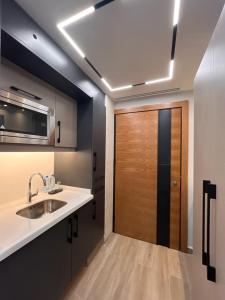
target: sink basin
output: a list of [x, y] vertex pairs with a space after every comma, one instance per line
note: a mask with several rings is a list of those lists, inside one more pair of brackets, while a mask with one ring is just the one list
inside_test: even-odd
[[58, 200], [52, 199], [49, 199], [45, 200], [30, 206], [25, 208], [18, 211], [17, 212], [16, 214], [23, 217], [31, 219], [37, 219], [43, 216], [43, 215], [50, 214], [54, 212], [67, 204], [65, 201]]

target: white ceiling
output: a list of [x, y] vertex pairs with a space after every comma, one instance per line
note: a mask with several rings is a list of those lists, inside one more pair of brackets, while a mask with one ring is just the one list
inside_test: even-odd
[[[172, 40], [172, 27], [174, 0], [117, 0], [98, 10], [93, 14], [68, 27], [67, 32], [72, 36], [91, 62], [113, 87], [139, 83], [158, 78], [168, 76], [168, 66], [170, 59]], [[115, 98], [167, 89], [178, 88], [185, 90], [192, 89], [194, 77], [224, 4], [224, 0], [181, 0], [181, 14], [179, 24], [175, 60], [175, 71], [173, 80], [148, 86], [141, 86], [118, 92], [109, 92], [99, 78], [85, 61], [80, 57], [57, 29], [56, 24], [100, 1], [88, 0], [16, 0], [33, 18], [70, 56], [107, 94]]]

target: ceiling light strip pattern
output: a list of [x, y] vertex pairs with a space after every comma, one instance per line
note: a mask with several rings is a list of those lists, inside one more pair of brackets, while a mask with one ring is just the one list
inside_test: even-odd
[[100, 73], [97, 69], [90, 61], [85, 54], [77, 44], [70, 36], [66, 31], [65, 28], [70, 25], [87, 16], [94, 13], [96, 10], [101, 8], [116, 0], [103, 0], [92, 6], [70, 17], [64, 21], [58, 24], [57, 26], [60, 31], [71, 45], [76, 51], [88, 64], [92, 69], [98, 76], [109, 90], [113, 92], [119, 91], [132, 88], [137, 86], [154, 84], [163, 82], [168, 81], [172, 79], [174, 74], [174, 62], [176, 46], [177, 34], [180, 11], [181, 0], [174, 0], [174, 4], [173, 27], [172, 45], [171, 52], [171, 59], [169, 65], [169, 74], [167, 77], [151, 80], [144, 83], [139, 83], [121, 86], [122, 87], [112, 88], [108, 82]]

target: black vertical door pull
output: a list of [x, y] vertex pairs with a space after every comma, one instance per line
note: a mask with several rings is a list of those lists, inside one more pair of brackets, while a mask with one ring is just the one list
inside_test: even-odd
[[57, 125], [59, 129], [59, 134], [57, 139], [57, 143], [60, 144], [61, 142], [61, 121], [59, 121], [58, 120]]
[[79, 234], [79, 226], [78, 228], [79, 224], [78, 226], [79, 221], [78, 216], [77, 214], [74, 215], [75, 225], [75, 229], [73, 235], [73, 237], [78, 238]]
[[93, 154], [93, 171], [96, 172], [97, 170], [97, 154], [95, 151]]
[[68, 221], [68, 234], [67, 241], [72, 244], [72, 218], [69, 218]]
[[94, 199], [93, 204], [94, 209], [93, 212], [92, 219], [95, 220], [96, 220], [96, 202]]
[[[211, 210], [211, 200], [216, 200], [216, 185], [211, 183], [210, 181], [203, 181], [203, 211], [202, 222], [203, 220], [202, 229], [202, 260], [203, 264], [207, 266], [207, 278], [209, 281], [216, 282], [216, 268], [212, 266], [211, 267], [210, 258], [210, 230]], [[207, 197], [207, 217], [206, 214], [206, 210], [205, 212], [206, 206], [206, 195]], [[206, 251], [205, 248], [205, 234], [206, 234], [206, 238], [207, 238], [206, 243]], [[205, 222], [206, 221], [207, 221], [206, 228], [205, 228]], [[205, 229], [207, 230], [206, 231], [206, 233], [205, 233]]]
[[202, 264], [207, 266], [208, 262], [207, 252], [205, 248], [205, 244], [206, 230], [205, 226], [206, 224], [206, 202], [208, 190], [208, 187], [210, 183], [210, 181], [203, 180], [203, 194], [202, 211]]

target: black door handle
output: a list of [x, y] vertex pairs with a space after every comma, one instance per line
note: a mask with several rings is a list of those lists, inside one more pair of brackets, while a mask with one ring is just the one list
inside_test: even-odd
[[69, 218], [68, 221], [68, 226], [69, 224], [68, 229], [68, 236], [67, 241], [72, 244], [72, 218]]
[[205, 240], [206, 234], [205, 228], [206, 222], [206, 200], [208, 192], [208, 186], [210, 183], [210, 181], [203, 180], [203, 194], [202, 211], [202, 264], [207, 266], [208, 262], [207, 252], [205, 243], [206, 239]]
[[95, 172], [97, 169], [97, 154], [95, 151], [93, 154], [93, 171]]
[[[212, 266], [211, 267], [210, 258], [210, 231], [211, 211], [211, 200], [216, 200], [216, 185], [211, 183], [210, 181], [203, 181], [203, 228], [202, 235], [203, 233], [202, 240], [202, 258], [203, 264], [207, 266], [207, 278], [209, 281], [216, 282], [216, 268]], [[205, 206], [206, 194], [207, 196], [207, 218], [205, 218], [206, 212], [205, 213], [206, 204]], [[207, 223], [206, 230], [207, 228], [206, 234], [205, 231], [205, 219], [207, 219]], [[206, 252], [205, 250], [205, 233], [207, 239], [206, 242]]]
[[94, 220], [96, 220], [96, 202], [94, 199], [93, 204], [93, 209], [94, 207], [92, 218]]
[[58, 120], [57, 125], [59, 129], [59, 132], [57, 140], [57, 143], [60, 143], [61, 141], [61, 121], [59, 121]]
[[10, 86], [10, 89], [19, 93], [24, 94], [30, 97], [35, 99], [36, 100], [40, 100], [38, 101], [42, 100], [42, 98], [35, 95], [22, 89], [18, 88], [14, 86]]
[[73, 233], [73, 237], [78, 238], [79, 234], [79, 226], [78, 228], [79, 224], [78, 226], [79, 222], [79, 219], [77, 214], [74, 215], [75, 225], [75, 229]]

